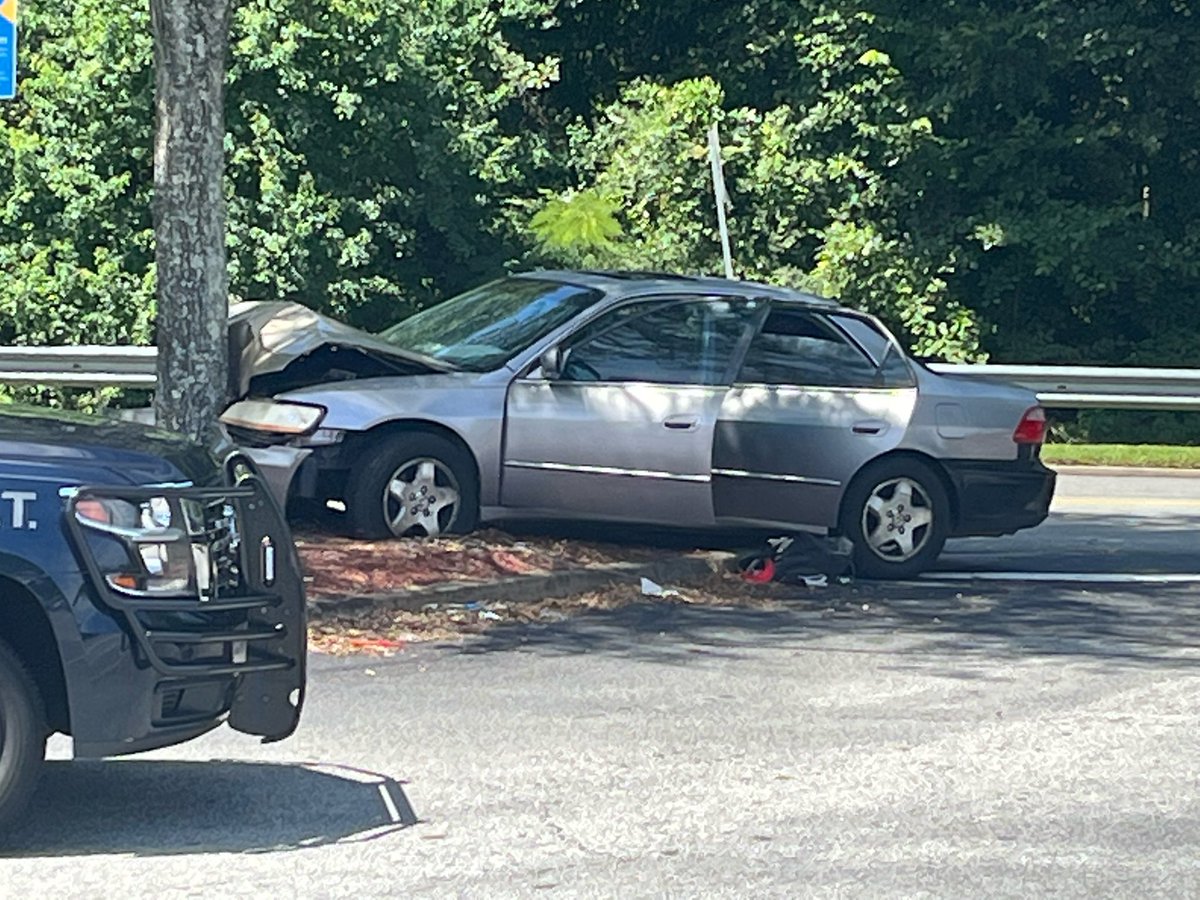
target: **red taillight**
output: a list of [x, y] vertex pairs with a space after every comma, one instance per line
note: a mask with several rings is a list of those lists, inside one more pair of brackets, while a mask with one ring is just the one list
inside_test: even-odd
[[1025, 413], [1013, 434], [1013, 441], [1019, 444], [1043, 444], [1046, 436], [1047, 426], [1046, 414], [1043, 408], [1039, 406], [1031, 408]]

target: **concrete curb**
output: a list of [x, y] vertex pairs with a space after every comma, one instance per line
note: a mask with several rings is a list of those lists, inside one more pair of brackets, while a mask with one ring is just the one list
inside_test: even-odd
[[682, 582], [706, 578], [725, 569], [733, 558], [733, 554], [715, 551], [644, 562], [626, 563], [477, 582], [455, 582], [389, 592], [310, 598], [308, 605], [311, 612], [317, 614], [345, 614], [372, 610], [419, 611], [431, 604], [441, 607], [477, 603], [523, 603], [597, 590], [618, 582], [630, 583], [644, 577], [659, 583]]
[[1200, 477], [1200, 469], [1188, 469], [1141, 467], [1100, 466], [1080, 465], [1057, 465], [1047, 464], [1059, 474], [1077, 476], [1120, 477], [1161, 477], [1194, 478]]

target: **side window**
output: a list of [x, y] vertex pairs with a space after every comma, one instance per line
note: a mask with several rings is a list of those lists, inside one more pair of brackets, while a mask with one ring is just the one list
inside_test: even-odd
[[910, 387], [916, 383], [903, 352], [879, 326], [870, 319], [840, 314], [834, 314], [829, 317], [871, 355], [873, 361], [877, 366], [882, 359], [883, 365], [876, 383], [883, 387]]
[[635, 304], [617, 309], [582, 329], [568, 344], [570, 350], [563, 374], [566, 379], [576, 381], [643, 382], [666, 384], [721, 384], [739, 340], [750, 322], [756, 305], [739, 299], [703, 298]]
[[868, 387], [876, 385], [875, 366], [863, 353], [835, 329], [818, 317], [801, 310], [775, 309], [768, 317], [761, 331], [751, 343], [738, 378], [741, 383], [811, 386]]

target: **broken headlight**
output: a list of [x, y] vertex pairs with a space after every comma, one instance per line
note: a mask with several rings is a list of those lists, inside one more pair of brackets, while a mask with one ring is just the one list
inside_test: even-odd
[[230, 427], [282, 435], [304, 435], [313, 432], [324, 418], [326, 411], [323, 407], [300, 403], [270, 400], [247, 399], [232, 404], [220, 417], [221, 422]]

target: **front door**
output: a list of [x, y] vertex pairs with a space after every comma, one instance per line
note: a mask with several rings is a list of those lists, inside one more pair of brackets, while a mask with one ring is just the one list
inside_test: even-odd
[[607, 312], [562, 343], [565, 359], [560, 376], [549, 380], [539, 370], [512, 383], [507, 401], [502, 503], [505, 507], [552, 514], [700, 527], [714, 522], [711, 492], [712, 449], [716, 422], [728, 387], [734, 353], [753, 316], [754, 304], [739, 299], [673, 296], [639, 300]]

